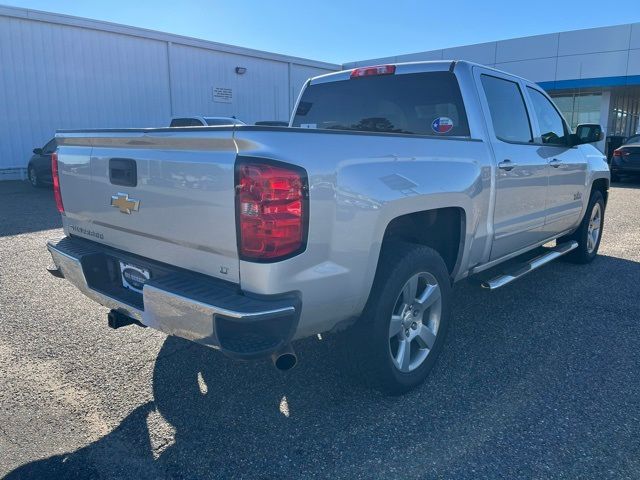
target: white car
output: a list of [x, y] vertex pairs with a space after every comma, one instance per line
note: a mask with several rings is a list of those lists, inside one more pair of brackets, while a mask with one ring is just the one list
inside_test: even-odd
[[182, 116], [178, 117], [172, 117], [170, 124], [170, 127], [183, 127], [206, 126], [240, 125], [247, 125], [243, 122], [233, 117], [214, 117], [192, 116]]

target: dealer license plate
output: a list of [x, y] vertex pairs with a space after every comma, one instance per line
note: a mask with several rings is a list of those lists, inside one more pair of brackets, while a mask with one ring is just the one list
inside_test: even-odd
[[149, 270], [141, 267], [120, 261], [120, 267], [122, 280], [122, 284], [124, 287], [142, 294], [144, 284], [150, 279], [150, 274]]

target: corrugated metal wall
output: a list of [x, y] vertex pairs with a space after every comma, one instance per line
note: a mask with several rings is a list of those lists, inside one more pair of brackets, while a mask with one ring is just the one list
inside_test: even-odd
[[[100, 22], [0, 6], [0, 152], [0, 179], [21, 178], [33, 148], [41, 146], [52, 137], [56, 129], [166, 126], [172, 115], [234, 115], [248, 123], [260, 120], [287, 120], [301, 86], [308, 77], [338, 70], [339, 66], [309, 61], [309, 65], [302, 65], [304, 60], [246, 50], [229, 46], [231, 52], [217, 50], [214, 43]], [[214, 102], [213, 91], [215, 87], [230, 88], [233, 93], [231, 103]], [[235, 67], [246, 67], [245, 75], [235, 74]]]
[[[288, 63], [249, 57], [241, 57], [237, 55], [179, 45], [171, 45], [172, 85], [174, 111], [177, 116], [201, 111], [203, 114], [225, 116], [234, 115], [246, 122], [252, 123], [258, 120], [287, 120], [289, 115], [289, 102], [286, 94], [288, 87]], [[220, 103], [212, 101], [214, 87], [232, 88], [233, 103]], [[235, 74], [235, 67], [242, 67], [247, 69], [244, 75]]]

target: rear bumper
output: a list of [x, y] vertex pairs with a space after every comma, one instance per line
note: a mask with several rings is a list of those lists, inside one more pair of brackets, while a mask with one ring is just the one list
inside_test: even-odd
[[[47, 245], [54, 262], [61, 274], [87, 296], [100, 304], [137, 320], [144, 325], [166, 333], [219, 349], [231, 357], [241, 359], [261, 358], [279, 350], [290, 342], [296, 330], [302, 304], [296, 294], [272, 296], [255, 296], [241, 291], [237, 285], [207, 276], [186, 271], [101, 245], [87, 240], [66, 237], [60, 240], [50, 240]], [[117, 266], [120, 259], [149, 269], [153, 277], [144, 285], [142, 294], [127, 289], [122, 286]]]

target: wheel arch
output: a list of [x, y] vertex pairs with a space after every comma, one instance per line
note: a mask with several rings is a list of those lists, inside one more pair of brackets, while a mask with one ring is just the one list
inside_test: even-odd
[[609, 179], [603, 177], [597, 178], [593, 180], [591, 187], [590, 194], [594, 191], [599, 191], [602, 193], [606, 207], [608, 200], [610, 181]]
[[453, 280], [460, 267], [464, 250], [467, 216], [465, 210], [461, 207], [442, 207], [403, 214], [390, 219], [385, 228], [381, 249], [395, 241], [399, 241], [431, 247], [443, 258], [450, 276]]

